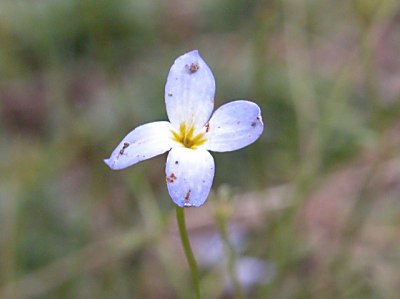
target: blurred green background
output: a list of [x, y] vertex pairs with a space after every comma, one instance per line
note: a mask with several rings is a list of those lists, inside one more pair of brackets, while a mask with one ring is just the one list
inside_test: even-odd
[[[190, 276], [180, 245], [174, 217], [174, 206], [166, 190], [164, 179], [165, 154], [121, 171], [110, 171], [103, 162], [126, 133], [141, 123], [165, 119], [164, 86], [168, 70], [177, 56], [197, 48], [213, 72], [217, 82], [216, 107], [232, 99], [250, 99], [261, 105], [265, 126], [264, 134], [255, 144], [236, 152], [213, 155], [216, 162], [216, 174], [212, 193], [205, 206], [187, 211], [190, 238], [201, 268], [201, 285], [204, 298], [400, 298], [400, 2], [396, 0], [270, 0], [197, 0], [193, 1], [121, 0], [1, 0], [0, 5], [0, 243], [0, 298], [193, 298]], [[242, 284], [242, 297], [234, 281]]]

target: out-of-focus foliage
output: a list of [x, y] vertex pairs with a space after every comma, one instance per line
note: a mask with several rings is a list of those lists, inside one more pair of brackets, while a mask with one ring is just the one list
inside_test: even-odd
[[[102, 161], [126, 133], [141, 123], [166, 119], [163, 95], [166, 75], [175, 58], [191, 49], [198, 49], [213, 71], [217, 82], [216, 107], [233, 99], [250, 99], [261, 105], [266, 131], [258, 142], [243, 150], [222, 155], [214, 154], [217, 166], [213, 194], [202, 208], [189, 210], [190, 233], [202, 270], [202, 290], [205, 298], [234, 298], [226, 264], [235, 264], [247, 298], [398, 298], [400, 282], [400, 163], [400, 3], [395, 0], [310, 1], [300, 0], [261, 1], [227, 0], [164, 1], [150, 0], [2, 0], [0, 4], [0, 292], [0, 298], [191, 298], [190, 280], [173, 219], [173, 204], [168, 196], [164, 182], [164, 155], [122, 171], [112, 172]], [[221, 240], [216, 233], [222, 220], [231, 224]]]

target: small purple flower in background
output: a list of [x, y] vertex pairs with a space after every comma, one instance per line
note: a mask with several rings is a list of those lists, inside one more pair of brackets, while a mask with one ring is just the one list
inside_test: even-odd
[[170, 121], [159, 121], [142, 125], [134, 129], [124, 138], [105, 162], [111, 169], [122, 169], [144, 160], [169, 151], [166, 163], [166, 181], [169, 193], [175, 204], [181, 207], [201, 206], [206, 200], [211, 188], [215, 170], [213, 158], [209, 151], [223, 152], [236, 150], [245, 147], [258, 139], [264, 129], [259, 106], [253, 102], [242, 100], [230, 102], [220, 107], [211, 116], [214, 106], [215, 80], [209, 67], [196, 49], [181, 56], [176, 59], [169, 72], [165, 88], [165, 100], [168, 117]]

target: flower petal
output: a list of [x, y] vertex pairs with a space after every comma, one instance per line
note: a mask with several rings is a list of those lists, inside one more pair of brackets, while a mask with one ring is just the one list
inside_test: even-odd
[[252, 102], [243, 100], [239, 100], [225, 104], [215, 111], [209, 122], [205, 127], [205, 138], [208, 140], [200, 147], [205, 149], [219, 152], [232, 151], [242, 148], [252, 143], [257, 140], [263, 131], [263, 124], [261, 116], [261, 111], [258, 105]]
[[215, 80], [211, 71], [206, 63], [202, 58], [196, 49], [181, 56], [176, 59], [169, 72], [165, 88], [165, 96], [166, 108], [169, 120], [175, 128], [179, 128], [181, 123], [185, 122], [187, 126], [195, 125], [196, 128], [201, 128], [208, 121], [213, 109], [214, 104], [215, 86]]
[[193, 150], [181, 147], [174, 147], [168, 155], [166, 166], [166, 181], [169, 193], [175, 204], [181, 207], [188, 207], [192, 206], [197, 207], [201, 206], [206, 200], [210, 191], [214, 175], [214, 162], [213, 158], [209, 152], [204, 150]]
[[172, 127], [170, 123], [166, 121], [161, 121], [157, 122], [154, 122], [142, 125], [136, 128], [127, 135], [114, 150], [109, 159], [105, 159], [104, 161], [111, 169], [122, 169], [137, 163], [141, 161], [161, 154], [171, 149], [175, 143], [172, 139], [172, 135], [171, 131]]

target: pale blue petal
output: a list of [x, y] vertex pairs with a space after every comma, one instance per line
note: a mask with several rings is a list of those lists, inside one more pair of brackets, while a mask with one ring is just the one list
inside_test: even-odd
[[172, 139], [172, 132], [171, 134], [172, 127], [170, 123], [166, 121], [161, 121], [157, 122], [154, 122], [142, 125], [136, 128], [125, 137], [114, 150], [109, 159], [105, 159], [104, 161], [111, 169], [122, 169], [137, 163], [141, 161], [161, 154], [171, 149], [176, 144]]
[[263, 132], [263, 124], [261, 115], [261, 111], [258, 105], [252, 102], [243, 100], [230, 102], [217, 109], [204, 129], [206, 142], [200, 147], [209, 150], [219, 152], [233, 151], [244, 147], [256, 141]]
[[176, 59], [169, 72], [165, 88], [165, 96], [166, 108], [169, 120], [177, 129], [183, 121], [189, 126], [193, 125], [197, 128], [201, 128], [208, 120], [213, 110], [215, 90], [215, 80], [211, 71], [206, 63], [202, 58], [196, 49], [181, 56]]
[[212, 184], [215, 170], [213, 158], [209, 152], [204, 150], [194, 150], [182, 147], [175, 147], [169, 152], [166, 165], [166, 181], [169, 193], [175, 204], [181, 207], [199, 207], [205, 202], [209, 194]]

